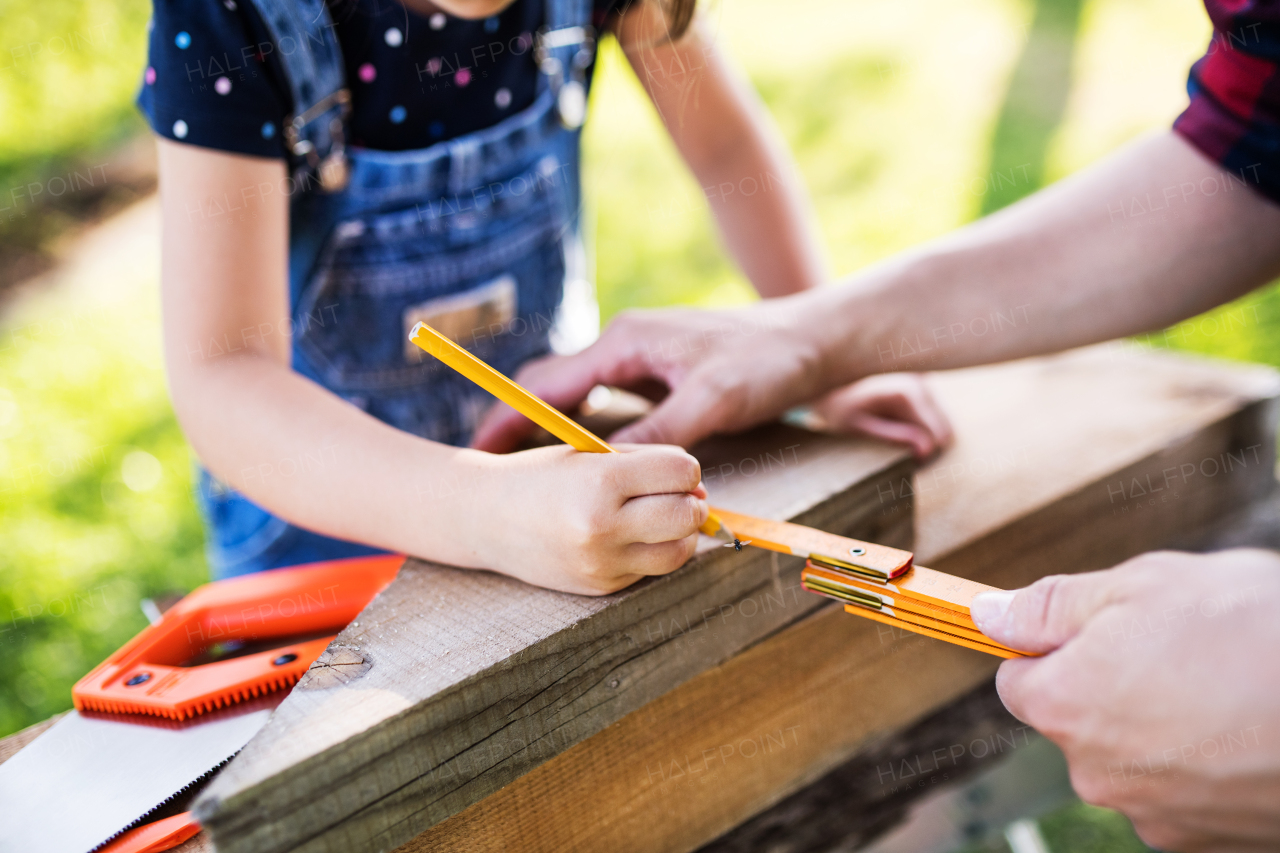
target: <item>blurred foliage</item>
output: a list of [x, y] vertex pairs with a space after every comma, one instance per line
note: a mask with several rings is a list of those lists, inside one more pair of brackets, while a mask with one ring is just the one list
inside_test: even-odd
[[1127, 818], [1113, 811], [1077, 802], [1039, 819], [1040, 830], [1051, 850], [1063, 853], [1148, 853], [1151, 849], [1138, 838]]
[[[1038, 818], [1037, 822], [1046, 847], [1053, 853], [1150, 853], [1151, 849], [1138, 838], [1127, 818], [1113, 811], [1076, 802]], [[958, 853], [1011, 853], [1009, 845], [1001, 840], [993, 843], [966, 847]]]
[[1138, 337], [1136, 341], [1140, 344], [1188, 351], [1231, 360], [1258, 362], [1280, 367], [1280, 282], [1251, 293], [1233, 302], [1175, 325], [1163, 331]]
[[158, 317], [153, 288], [140, 289], [127, 278], [136, 266], [120, 272], [94, 268], [89, 275], [106, 277], [93, 292], [45, 293], [0, 333], [0, 580], [0, 733], [7, 733], [70, 707], [70, 684], [146, 625], [138, 601], [168, 591], [189, 589], [206, 579], [202, 534], [191, 496], [190, 453], [169, 407], [159, 353]]
[[1036, 4], [1019, 60], [1014, 68], [992, 138], [990, 164], [990, 183], [983, 196], [981, 213], [990, 213], [1030, 193], [1043, 184], [1049, 146], [1061, 122], [1067, 103], [1071, 82], [1070, 68], [1074, 53], [1083, 0], [1039, 0]]
[[[142, 370], [130, 349], [155, 321], [155, 311], [138, 312], [137, 297], [88, 315], [71, 301], [48, 302], [0, 329], [0, 595], [0, 733], [6, 733], [69, 707], [69, 685], [146, 624], [137, 601], [160, 590], [191, 587], [205, 572], [200, 562], [201, 534], [191, 510], [186, 474], [166, 477], [137, 493], [122, 482], [122, 467], [186, 471], [188, 452], [168, 406], [158, 362]], [[60, 214], [32, 204], [51, 179], [75, 169], [103, 190], [106, 153], [144, 126], [131, 105], [145, 57], [148, 0], [0, 1], [0, 243], [30, 246], [57, 235]], [[113, 333], [87, 345], [97, 323]]]
[[149, 0], [0, 0], [0, 109], [0, 181], [7, 196], [9, 188], [57, 171], [63, 162], [81, 160], [87, 150], [104, 149], [143, 127], [131, 103], [145, 62], [146, 27], [150, 12]]
[[128, 204], [152, 188], [151, 171], [140, 163], [112, 159], [124, 141], [139, 134], [146, 126], [131, 104], [145, 59], [146, 23], [151, 9], [148, 0], [55, 0], [0, 0], [0, 137], [0, 290], [53, 266], [53, 242], [71, 228]]

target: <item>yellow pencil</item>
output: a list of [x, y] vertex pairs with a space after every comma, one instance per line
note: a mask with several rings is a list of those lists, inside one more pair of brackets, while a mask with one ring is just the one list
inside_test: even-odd
[[[581, 425], [487, 364], [427, 324], [420, 322], [410, 332], [409, 339], [422, 349], [512, 407], [555, 436], [579, 451], [600, 453], [617, 452], [614, 448]], [[700, 529], [702, 533], [734, 543], [734, 536], [715, 514], [711, 513]]]

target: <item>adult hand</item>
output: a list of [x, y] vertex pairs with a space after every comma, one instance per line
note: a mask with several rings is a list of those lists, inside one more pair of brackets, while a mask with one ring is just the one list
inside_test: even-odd
[[1280, 556], [1264, 550], [1237, 550], [1208, 555], [1162, 552], [1143, 555], [1111, 570], [1072, 576], [1050, 576], [1020, 591], [979, 595], [971, 611], [980, 630], [1000, 642], [1045, 656], [1004, 662], [996, 678], [1000, 696], [1011, 712], [1055, 742], [1067, 756], [1073, 786], [1084, 801], [1116, 809], [1129, 816], [1142, 840], [1155, 847], [1180, 851], [1244, 851], [1280, 849], [1280, 645]]
[[[794, 405], [812, 399], [842, 381], [840, 376], [825, 375], [818, 349], [798, 316], [805, 294], [767, 300], [744, 308], [716, 311], [677, 309], [623, 312], [611, 323], [596, 343], [577, 355], [540, 360], [525, 367], [514, 378], [555, 407], [572, 412], [596, 385], [620, 387], [660, 401], [652, 412], [610, 437], [613, 441], [669, 444], [687, 447], [714, 433], [738, 431], [775, 418]], [[534, 429], [524, 417], [505, 406], [494, 406], [478, 427], [472, 446], [494, 453], [512, 450]]]
[[952, 428], [944, 412], [933, 396], [924, 377], [920, 374], [900, 373], [871, 376], [827, 394], [811, 407], [820, 428], [832, 431], [872, 437], [909, 446], [918, 460], [926, 459], [949, 445], [953, 438]]

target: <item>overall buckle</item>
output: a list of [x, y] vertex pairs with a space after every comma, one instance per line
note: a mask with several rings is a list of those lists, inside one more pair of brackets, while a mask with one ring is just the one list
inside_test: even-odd
[[[286, 118], [284, 130], [286, 144], [294, 156], [305, 160], [309, 168], [316, 170], [322, 191], [329, 193], [338, 192], [345, 188], [349, 180], [349, 167], [345, 152], [345, 123], [351, 111], [349, 89], [341, 88], [317, 102], [301, 114], [293, 115]], [[330, 121], [329, 130], [332, 143], [330, 151], [322, 160], [311, 141], [300, 137], [301, 129], [335, 106], [341, 106], [341, 114]]]

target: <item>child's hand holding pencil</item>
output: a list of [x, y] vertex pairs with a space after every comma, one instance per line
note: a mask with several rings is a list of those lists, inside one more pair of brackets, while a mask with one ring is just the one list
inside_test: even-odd
[[[707, 534], [727, 536], [717, 520], [708, 526], [710, 514], [698, 461], [681, 448], [662, 445], [612, 446], [534, 396], [424, 323], [418, 323], [409, 337], [415, 344], [533, 419], [568, 444], [500, 456], [470, 451], [501, 476], [479, 478], [480, 499], [469, 517], [479, 520], [466, 541], [479, 543], [474, 549], [475, 564], [494, 568], [533, 584], [572, 593], [601, 595], [623, 588], [645, 576], [666, 574], [680, 567], [694, 552], [700, 527], [707, 526]], [[496, 525], [490, 515], [495, 509], [503, 521]]]
[[581, 453], [564, 444], [502, 455], [487, 455], [484, 464], [498, 476], [480, 477], [475, 512], [477, 527], [465, 539], [476, 544], [474, 565], [491, 567], [535, 585], [577, 594], [600, 595], [617, 591], [648, 575], [664, 575], [680, 567], [694, 554], [700, 525], [707, 519], [708, 510], [697, 461], [680, 448], [657, 445], [620, 446], [617, 453]]

